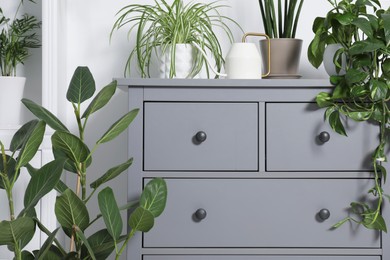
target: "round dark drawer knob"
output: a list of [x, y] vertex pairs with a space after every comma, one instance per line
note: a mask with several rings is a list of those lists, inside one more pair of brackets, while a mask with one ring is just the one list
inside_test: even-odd
[[325, 220], [327, 220], [330, 216], [330, 211], [327, 209], [321, 209], [318, 214], [319, 218], [324, 221]]
[[204, 142], [207, 138], [207, 134], [203, 131], [200, 131], [196, 133], [195, 137], [196, 141], [198, 141], [200, 143]]
[[321, 142], [324, 143], [328, 142], [330, 139], [330, 134], [328, 132], [324, 131], [320, 133], [318, 137]]
[[202, 220], [206, 218], [207, 214], [206, 210], [202, 208], [199, 209], [195, 212], [195, 216], [197, 220]]

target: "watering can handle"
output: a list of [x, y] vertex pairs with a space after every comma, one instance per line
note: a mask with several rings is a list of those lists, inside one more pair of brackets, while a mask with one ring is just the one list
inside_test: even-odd
[[206, 53], [204, 51], [197, 43], [193, 42], [191, 44], [200, 52], [205, 59], [208, 64], [210, 68], [213, 72], [214, 73], [219, 76], [222, 77], [227, 77], [227, 74], [224, 74], [217, 71], [213, 68], [212, 63], [209, 58], [208, 58]]
[[270, 74], [271, 70], [271, 57], [270, 59], [271, 53], [271, 48], [270, 39], [268, 35], [262, 33], [248, 32], [249, 33], [245, 33], [242, 38], [242, 42], [245, 43], [248, 36], [256, 36], [265, 37], [268, 43], [268, 52], [267, 50], [268, 58], [267, 62], [268, 68], [268, 70], [266, 74], [262, 74], [262, 77], [266, 77]]

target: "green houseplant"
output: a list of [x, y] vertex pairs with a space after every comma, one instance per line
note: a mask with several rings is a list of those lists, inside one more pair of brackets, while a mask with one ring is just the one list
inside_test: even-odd
[[[270, 77], [286, 78], [299, 77], [298, 72], [300, 57], [302, 46], [302, 40], [295, 38], [300, 15], [304, 0], [277, 0], [258, 0], [265, 32], [271, 39], [271, 54]], [[268, 57], [267, 48], [268, 50], [268, 42], [263, 40], [260, 43], [260, 47], [263, 57]], [[263, 66], [266, 72], [268, 69], [268, 64], [264, 63]]]
[[390, 95], [390, 9], [381, 9], [380, 2], [376, 0], [368, 0], [364, 1], [356, 0], [351, 1], [343, 0], [340, 1], [329, 1], [333, 7], [326, 17], [318, 17], [314, 22], [313, 28], [315, 36], [309, 47], [308, 53], [309, 61], [317, 68], [321, 63], [325, 45], [334, 42], [340, 43], [342, 47], [334, 55], [334, 63], [339, 70], [342, 66], [341, 58], [344, 54], [346, 58], [345, 75], [330, 76], [331, 83], [335, 86], [330, 93], [320, 92], [316, 98], [317, 103], [321, 108], [326, 108], [325, 117], [334, 131], [342, 135], [347, 135], [345, 128], [340, 118], [345, 117], [361, 122], [374, 122], [379, 125], [379, 142], [377, 148], [373, 152], [371, 160], [375, 184], [368, 192], [373, 198], [375, 202], [373, 206], [363, 202], [351, 202], [351, 211], [355, 214], [347, 217], [334, 225], [335, 228], [350, 220], [363, 225], [367, 228], [387, 231], [386, 222], [380, 214], [386, 198], [390, 198], [384, 191], [384, 185], [386, 181], [386, 170], [381, 163], [387, 161], [386, 150], [388, 140], [390, 113], [388, 103]]
[[[230, 41], [233, 41], [233, 36], [226, 22], [231, 22], [237, 25], [231, 18], [224, 16], [219, 13], [219, 9], [228, 6], [219, 4], [218, 1], [207, 4], [201, 3], [194, 3], [184, 4], [182, 0], [174, 0], [170, 6], [165, 0], [155, 0], [155, 5], [131, 4], [124, 7], [118, 12], [118, 17], [111, 31], [111, 37], [114, 31], [126, 26], [130, 26], [129, 34], [137, 27], [135, 48], [131, 52], [127, 61], [125, 72], [130, 73], [130, 63], [133, 58], [137, 57], [137, 64], [142, 77], [150, 77], [150, 69], [152, 53], [157, 53], [157, 49], [160, 48], [162, 54], [167, 53], [167, 59], [169, 70], [167, 75], [169, 78], [176, 77], [176, 72], [179, 68], [176, 64], [176, 57], [178, 44], [190, 44], [194, 43], [201, 47], [202, 51], [208, 51], [215, 61], [218, 72], [220, 72], [224, 61], [221, 47], [217, 36], [214, 32], [214, 28], [218, 27], [223, 29]], [[195, 54], [190, 65], [189, 71], [185, 77], [193, 77], [199, 73], [205, 63], [205, 60], [201, 53], [192, 50], [192, 46], [187, 47]], [[206, 65], [208, 77], [209, 72]]]
[[[165, 207], [167, 192], [165, 181], [157, 178], [147, 183], [138, 201], [130, 202], [126, 205], [118, 207], [113, 191], [109, 186], [102, 189], [102, 186], [122, 173], [132, 164], [132, 158], [121, 164], [108, 169], [102, 176], [90, 183], [91, 192], [87, 192], [87, 169], [91, 164], [93, 155], [100, 145], [110, 141], [126, 130], [138, 113], [138, 108], [127, 113], [114, 123], [96, 142], [92, 150], [84, 143], [85, 131], [88, 119], [97, 111], [104, 107], [114, 94], [117, 86], [115, 81], [111, 82], [98, 93], [82, 113], [81, 104], [92, 97], [95, 92], [95, 83], [92, 75], [87, 67], [77, 67], [69, 86], [67, 94], [67, 99], [73, 106], [78, 127], [78, 134], [72, 134], [64, 124], [48, 110], [30, 100], [24, 99], [23, 102], [32, 113], [38, 117], [22, 126], [14, 135], [8, 153], [1, 142], [0, 183], [0, 189], [5, 190], [9, 203], [10, 218], [1, 222], [0, 245], [7, 245], [9, 250], [13, 251], [17, 260], [24, 259], [105, 259], [115, 250], [115, 258], [119, 259], [129, 240], [138, 231], [148, 232], [153, 226], [155, 218], [161, 214]], [[71, 247], [69, 251], [65, 250], [55, 237], [60, 228], [53, 231], [48, 231], [36, 216], [34, 207], [42, 197], [54, 189], [58, 192], [54, 210], [57, 219], [62, 229], [71, 240]], [[55, 159], [39, 169], [33, 168], [29, 163], [37, 151], [43, 139], [46, 125], [50, 126], [55, 131], [51, 138], [53, 153]], [[24, 195], [24, 209], [17, 214], [14, 209], [13, 202], [13, 188], [22, 167], [28, 168], [31, 178]], [[49, 236], [42, 247], [31, 253], [22, 249], [31, 240], [37, 227]], [[90, 218], [87, 206], [90, 199], [98, 189], [98, 203], [101, 214], [94, 218]], [[130, 233], [122, 234], [122, 221], [119, 210], [133, 209], [129, 219]], [[77, 187], [73, 190], [60, 180], [65, 168], [68, 174], [77, 174]], [[107, 227], [87, 237], [86, 233], [93, 223], [101, 218]]]

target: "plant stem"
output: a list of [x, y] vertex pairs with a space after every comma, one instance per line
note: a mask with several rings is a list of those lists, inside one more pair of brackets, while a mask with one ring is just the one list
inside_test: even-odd
[[8, 183], [4, 186], [6, 186], [6, 191], [9, 205], [10, 215], [10, 221], [15, 220], [14, 206], [13, 199], [12, 188], [9, 188], [9, 183], [8, 179], [7, 177], [7, 181]]
[[119, 252], [116, 253], [116, 257], [115, 260], [119, 260], [120, 257], [126, 247], [128, 242], [134, 235], [136, 231], [137, 230], [132, 229], [130, 233], [128, 235]]

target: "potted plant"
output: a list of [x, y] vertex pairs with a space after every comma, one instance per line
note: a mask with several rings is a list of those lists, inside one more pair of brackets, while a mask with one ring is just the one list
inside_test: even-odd
[[0, 89], [1, 93], [0, 98], [0, 111], [5, 111], [10, 110], [15, 112], [13, 113], [1, 113], [3, 114], [1, 123], [7, 125], [16, 125], [19, 123], [18, 116], [20, 115], [21, 107], [20, 101], [23, 95], [23, 92], [26, 78], [22, 77], [16, 77], [16, 69], [18, 64], [24, 64], [24, 62], [29, 55], [29, 49], [40, 47], [40, 43], [39, 38], [35, 31], [40, 27], [40, 22], [33, 16], [26, 14], [19, 17], [19, 12], [23, 2], [23, 0], [18, 3], [17, 9], [12, 19], [5, 17], [3, 11], [0, 6], [0, 74]]
[[[226, 22], [230, 22], [239, 25], [230, 18], [219, 14], [219, 9], [228, 6], [219, 4], [218, 1], [207, 4], [201, 3], [194, 3], [184, 4], [182, 0], [174, 0], [170, 6], [165, 0], [154, 0], [155, 5], [137, 4], [131, 4], [124, 7], [118, 12], [118, 18], [114, 24], [111, 33], [111, 38], [114, 31], [126, 26], [130, 26], [128, 35], [137, 27], [135, 48], [131, 51], [126, 64], [125, 75], [130, 74], [131, 62], [133, 58], [137, 57], [137, 64], [142, 77], [151, 77], [150, 73], [152, 54], [156, 52], [161, 61], [160, 70], [160, 77], [165, 78], [182, 77], [191, 78], [198, 74], [201, 70], [206, 61], [202, 54], [193, 48], [193, 44], [199, 45], [202, 50], [207, 52], [211, 55], [215, 62], [218, 72], [220, 72], [224, 61], [221, 46], [216, 34], [214, 32], [214, 27], [219, 27], [223, 29], [230, 41], [233, 41], [233, 35]], [[207, 75], [209, 78], [209, 71], [206, 65]]]
[[[116, 80], [109, 84], [96, 95], [83, 112], [80, 105], [95, 94], [95, 83], [92, 75], [87, 67], [78, 67], [75, 72], [68, 89], [67, 98], [74, 108], [78, 129], [78, 134], [71, 133], [65, 125], [49, 111], [30, 100], [23, 99], [23, 103], [38, 118], [23, 125], [14, 135], [9, 148], [10, 153], [6, 153], [4, 145], [0, 142], [0, 188], [6, 192], [8, 198], [9, 212], [9, 219], [0, 222], [0, 245], [5, 245], [13, 252], [16, 260], [27, 259], [107, 259], [114, 251], [115, 259], [119, 259], [131, 237], [138, 231], [148, 232], [153, 226], [155, 218], [163, 212], [166, 203], [167, 191], [165, 181], [159, 177], [147, 183], [138, 201], [131, 202], [120, 207], [117, 204], [112, 188], [105, 185], [125, 171], [132, 163], [132, 158], [121, 164], [108, 169], [102, 176], [90, 183], [90, 192], [86, 188], [88, 175], [87, 170], [91, 163], [94, 152], [103, 144], [110, 141], [126, 130], [138, 113], [138, 108], [127, 113], [114, 123], [96, 142], [92, 150], [84, 142], [85, 131], [88, 119], [97, 111], [106, 105], [114, 94], [117, 87]], [[70, 250], [66, 250], [56, 238], [59, 228], [51, 231], [46, 228], [35, 215], [35, 207], [41, 198], [54, 189], [59, 193], [55, 203], [54, 211], [58, 222], [64, 232], [70, 239]], [[43, 139], [46, 125], [50, 126], [55, 131], [51, 138], [53, 153], [55, 159], [39, 169], [33, 168], [29, 163], [37, 151]], [[13, 199], [13, 188], [22, 167], [27, 168], [31, 176], [29, 183], [24, 193], [24, 208], [19, 212], [15, 212]], [[23, 250], [25, 245], [31, 240], [37, 228], [48, 236], [42, 247], [33, 252]], [[87, 206], [90, 199], [97, 191], [100, 213], [97, 217], [90, 218]], [[77, 176], [77, 186], [73, 190], [60, 180], [64, 169]], [[123, 223], [120, 214], [120, 210], [133, 209], [129, 217], [129, 225], [131, 229], [128, 234], [122, 234]], [[103, 220], [106, 227], [87, 237], [85, 233], [99, 219]]]
[[[302, 45], [302, 39], [295, 39], [300, 14], [304, 0], [285, 0], [282, 4], [281, 0], [276, 1], [272, 0], [259, 0], [260, 9], [265, 32], [271, 39], [270, 43], [271, 49], [270, 58], [271, 56], [271, 70], [269, 77], [274, 78], [295, 78], [299, 77], [298, 72], [300, 56]], [[268, 42], [263, 39], [259, 44], [263, 58], [268, 56]], [[267, 72], [268, 64], [264, 63], [263, 67]], [[263, 61], [268, 60], [264, 58]]]
[[341, 57], [345, 54], [345, 75], [331, 75], [330, 80], [334, 87], [330, 93], [320, 92], [316, 98], [317, 103], [321, 108], [326, 108], [325, 117], [334, 131], [342, 135], [347, 135], [341, 118], [346, 117], [356, 121], [367, 123], [367, 121], [378, 124], [379, 128], [379, 137], [377, 149], [373, 151], [371, 161], [373, 167], [374, 187], [367, 192], [376, 199], [376, 206], [360, 201], [351, 203], [351, 215], [333, 226], [338, 227], [347, 221], [351, 221], [361, 224], [367, 228], [387, 231], [385, 219], [380, 214], [386, 198], [390, 199], [389, 195], [385, 195], [386, 169], [382, 163], [387, 161], [386, 155], [389, 130], [390, 115], [389, 111], [390, 87], [390, 9], [381, 9], [380, 2], [375, 0], [359, 1], [360, 0], [344, 1], [330, 1], [333, 8], [326, 18], [319, 17], [314, 22], [313, 28], [316, 34], [308, 50], [310, 62], [317, 68], [321, 62], [325, 44], [337, 42], [343, 46], [337, 51], [333, 60], [337, 68], [342, 68]]

